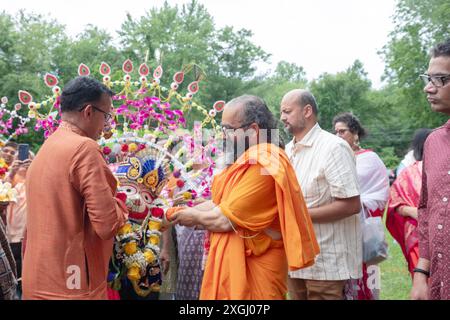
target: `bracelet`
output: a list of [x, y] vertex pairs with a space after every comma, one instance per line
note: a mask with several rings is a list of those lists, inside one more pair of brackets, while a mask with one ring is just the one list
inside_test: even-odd
[[414, 268], [413, 272], [416, 273], [421, 273], [427, 276], [428, 277], [430, 277], [430, 272], [424, 270], [419, 268]]

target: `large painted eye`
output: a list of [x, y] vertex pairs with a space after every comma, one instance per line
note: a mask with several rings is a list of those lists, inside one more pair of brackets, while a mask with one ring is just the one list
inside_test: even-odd
[[127, 196], [129, 196], [137, 194], [138, 191], [136, 187], [132, 185], [124, 184], [123, 184], [119, 187], [119, 191], [122, 192], [126, 193]]
[[150, 193], [145, 191], [142, 191], [141, 194], [142, 199], [143, 199], [146, 204], [152, 204], [153, 200], [153, 199]]

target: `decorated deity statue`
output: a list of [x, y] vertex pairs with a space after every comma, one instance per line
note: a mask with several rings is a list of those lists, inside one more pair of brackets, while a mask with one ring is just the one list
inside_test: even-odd
[[157, 298], [162, 279], [158, 257], [160, 252], [159, 247], [164, 214], [163, 203], [159, 199], [162, 190], [166, 184], [171, 173], [164, 153], [148, 146], [135, 154], [130, 154], [126, 161], [112, 166], [112, 170], [117, 178], [119, 183], [118, 190], [119, 195], [124, 199], [129, 210], [129, 218], [127, 222], [119, 231], [115, 240], [113, 255], [111, 260], [108, 281], [112, 288], [119, 291], [121, 299], [152, 299]]
[[[163, 71], [162, 66], [156, 66], [151, 79], [150, 67], [143, 62], [136, 71], [131, 60], [127, 60], [122, 64], [123, 79], [111, 79], [112, 68], [103, 61], [99, 67], [99, 71], [106, 86], [118, 93], [113, 96], [114, 112], [114, 119], [105, 125], [103, 136], [98, 142], [105, 159], [118, 180], [118, 194], [126, 203], [129, 210], [129, 219], [116, 235], [108, 279], [109, 286], [120, 294], [120, 299], [156, 299], [161, 286], [160, 245], [164, 224], [165, 211], [175, 205], [193, 206], [197, 198], [208, 198], [210, 194], [210, 184], [215, 162], [214, 157], [218, 155], [220, 143], [216, 143], [216, 137], [221, 137], [222, 131], [215, 120], [216, 114], [224, 109], [225, 101], [217, 101], [209, 110], [193, 98], [200, 88], [199, 82], [203, 76], [196, 65], [188, 65], [174, 75], [170, 87], [164, 87], [161, 83]], [[60, 101], [61, 90], [58, 84], [57, 75], [46, 73], [43, 80], [53, 94], [36, 103], [28, 91], [20, 90], [18, 94], [19, 102], [15, 104], [14, 109], [7, 106], [8, 98], [1, 98], [0, 115], [4, 115], [6, 122], [0, 119], [0, 133], [12, 131], [10, 123], [19, 123], [15, 135], [26, 133], [30, 125], [34, 130], [43, 132], [45, 139], [53, 133], [61, 122]], [[188, 131], [186, 116], [193, 109], [203, 118]], [[90, 76], [90, 69], [86, 64], [79, 64], [78, 76]], [[196, 71], [190, 83], [183, 84], [186, 74], [192, 70]], [[202, 131], [206, 128], [210, 129], [208, 137], [202, 136]], [[131, 78], [138, 73], [138, 81]], [[183, 90], [187, 91], [185, 95], [179, 93]]]

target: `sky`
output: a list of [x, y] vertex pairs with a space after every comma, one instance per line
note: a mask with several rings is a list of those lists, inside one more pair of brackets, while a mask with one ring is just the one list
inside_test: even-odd
[[[268, 64], [258, 64], [259, 72], [275, 69], [277, 63], [282, 60], [295, 63], [303, 67], [309, 80], [315, 79], [325, 72], [333, 74], [345, 70], [357, 59], [362, 61], [374, 88], [379, 88], [384, 84], [380, 81], [384, 71], [382, 57], [377, 53], [387, 43], [389, 34], [393, 29], [392, 17], [395, 9], [395, 0], [230, 0], [199, 0], [213, 17], [217, 27], [231, 26], [253, 30], [253, 42], [272, 55]], [[83, 30], [86, 25], [92, 24], [105, 29], [115, 38], [127, 12], [137, 19], [152, 7], [160, 7], [164, 0], [128, 0], [124, 1], [110, 0], [78, 0], [74, 1], [52, 0], [0, 0], [0, 9], [15, 15], [19, 9], [26, 9], [31, 12], [46, 14], [64, 24], [69, 35], [75, 36]], [[186, 3], [190, 0], [168, 0], [171, 5]]]

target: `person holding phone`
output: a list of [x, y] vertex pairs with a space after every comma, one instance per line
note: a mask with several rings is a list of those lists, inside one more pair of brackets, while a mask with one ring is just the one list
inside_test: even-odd
[[21, 292], [22, 250], [22, 245], [25, 234], [26, 224], [26, 214], [27, 210], [25, 186], [26, 174], [31, 163], [29, 145], [27, 144], [18, 144], [16, 152], [6, 179], [17, 191], [17, 201], [9, 203], [6, 209], [6, 233], [9, 244], [17, 266], [17, 274], [18, 282], [17, 293], [20, 298]]

